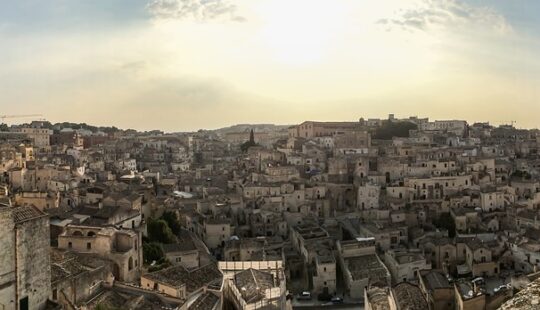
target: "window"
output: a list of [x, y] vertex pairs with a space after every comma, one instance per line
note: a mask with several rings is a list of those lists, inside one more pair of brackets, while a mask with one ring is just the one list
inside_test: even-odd
[[131, 256], [128, 261], [128, 269], [130, 272], [133, 268], [133, 260]]
[[68, 248], [70, 248], [71, 250], [72, 246], [72, 242], [68, 242]]
[[177, 257], [176, 260], [177, 264], [178, 263], [182, 261], [181, 257]]
[[87, 249], [90, 250], [91, 248], [91, 244], [89, 241], [87, 244]]

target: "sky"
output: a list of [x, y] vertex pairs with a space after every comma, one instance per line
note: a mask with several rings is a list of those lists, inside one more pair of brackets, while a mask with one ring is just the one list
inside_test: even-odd
[[[540, 128], [540, 14], [540, 1], [534, 0], [87, 0], [0, 0], [0, 114], [40, 114], [51, 122], [69, 121], [142, 130], [159, 129], [170, 132], [218, 128], [239, 123], [261, 123], [294, 124], [305, 120], [352, 121], [361, 118], [384, 118], [392, 112], [398, 117], [413, 115], [435, 119], [464, 119], [470, 121], [488, 121], [496, 125], [515, 121], [518, 128]], [[27, 119], [12, 119], [11, 122], [23, 122]]]

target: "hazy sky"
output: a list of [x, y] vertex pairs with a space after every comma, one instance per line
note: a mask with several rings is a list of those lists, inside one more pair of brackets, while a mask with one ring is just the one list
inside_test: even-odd
[[69, 121], [143, 129], [157, 128], [169, 131], [215, 128], [238, 123], [270, 123], [289, 124], [308, 120], [355, 120], [361, 117], [385, 117], [390, 112], [399, 117], [411, 115], [441, 119], [486, 120], [496, 124], [516, 120], [519, 127], [540, 127], [540, 0], [216, 0], [0, 0], [0, 114], [42, 114], [52, 122]]

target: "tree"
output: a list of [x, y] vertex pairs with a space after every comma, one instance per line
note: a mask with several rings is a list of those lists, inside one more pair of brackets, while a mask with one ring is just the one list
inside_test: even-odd
[[456, 229], [455, 222], [450, 213], [442, 213], [439, 217], [439, 218], [433, 221], [433, 223], [437, 228], [444, 229], [448, 231], [448, 236], [451, 238], [455, 237], [456, 233]]
[[181, 225], [179, 221], [175, 212], [167, 211], [165, 211], [162, 216], [161, 219], [162, 219], [167, 222], [168, 225], [174, 234], [177, 235], [180, 233], [181, 229]]
[[1, 123], [0, 126], [0, 131], [5, 132], [9, 131], [9, 128], [7, 124], [3, 123]]
[[409, 122], [397, 122], [385, 121], [381, 127], [377, 128], [373, 137], [375, 139], [386, 140], [390, 140], [394, 137], [409, 137], [409, 130], [417, 130], [417, 125], [413, 123]]
[[253, 128], [252, 130], [251, 128], [249, 140], [243, 143], [240, 147], [242, 152], [247, 152], [250, 147], [254, 146], [258, 146], [258, 145], [255, 141]]
[[145, 263], [149, 264], [153, 262], [154, 261], [159, 261], [163, 259], [164, 258], [164, 254], [162, 248], [159, 243], [151, 242], [149, 243], [143, 243], [143, 258]]
[[253, 129], [252, 130], [251, 128], [249, 141], [251, 144], [255, 144], [254, 133]]
[[159, 220], [154, 220], [150, 219], [147, 226], [149, 239], [154, 242], [158, 242], [168, 244], [176, 242], [176, 238], [173, 233], [171, 229], [168, 225], [167, 222], [161, 219]]

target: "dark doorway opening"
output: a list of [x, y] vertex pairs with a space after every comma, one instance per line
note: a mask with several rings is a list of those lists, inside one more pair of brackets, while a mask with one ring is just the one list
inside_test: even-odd
[[21, 299], [19, 303], [19, 309], [22, 310], [29, 310], [29, 301], [28, 297], [25, 297]]

